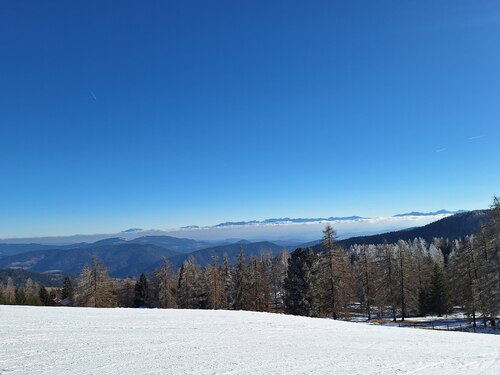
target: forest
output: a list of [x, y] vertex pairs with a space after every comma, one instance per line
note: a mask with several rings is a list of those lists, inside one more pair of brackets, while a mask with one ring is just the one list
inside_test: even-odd
[[72, 306], [201, 309], [226, 309], [270, 312], [348, 320], [354, 317], [364, 317], [369, 320], [383, 318], [403, 321], [409, 316], [446, 315], [457, 309], [465, 312], [474, 327], [480, 323], [496, 327], [500, 308], [500, 200], [496, 196], [491, 207], [489, 220], [475, 234], [451, 241], [445, 238], [435, 238], [430, 242], [418, 238], [374, 245], [352, 245], [348, 248], [341, 247], [337, 241], [335, 229], [328, 224], [324, 229], [320, 251], [301, 247], [290, 253], [285, 249], [276, 257], [266, 253], [246, 258], [242, 248], [236, 261], [233, 265], [226, 256], [221, 259], [213, 256], [210, 264], [202, 268], [190, 257], [177, 271], [167, 260], [149, 276], [142, 272], [139, 278], [111, 279], [106, 269], [95, 256], [74, 280], [66, 275], [62, 289], [47, 288], [28, 279], [24, 285], [16, 285], [10, 277], [5, 285], [0, 285], [0, 304], [39, 305], [68, 305]]

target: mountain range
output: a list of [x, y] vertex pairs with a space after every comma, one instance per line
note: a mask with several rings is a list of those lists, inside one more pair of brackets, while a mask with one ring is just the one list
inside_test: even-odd
[[427, 212], [427, 213], [412, 211], [414, 212], [399, 214], [393, 215], [393, 217], [397, 217], [416, 216], [432, 216], [445, 215], [449, 215], [467, 212], [466, 210], [449, 211], [444, 209], [443, 209], [433, 212]]

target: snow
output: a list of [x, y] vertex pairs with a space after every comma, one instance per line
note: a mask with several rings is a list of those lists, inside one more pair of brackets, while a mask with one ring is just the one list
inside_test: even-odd
[[237, 311], [134, 309], [104, 309], [47, 307], [0, 306], [0, 373], [45, 374], [278, 374], [286, 373], [301, 374], [377, 374], [400, 373], [425, 374], [500, 374], [500, 336], [367, 325], [363, 324], [274, 314]]

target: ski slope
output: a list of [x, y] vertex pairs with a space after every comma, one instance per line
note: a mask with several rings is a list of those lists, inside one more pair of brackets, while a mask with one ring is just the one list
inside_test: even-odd
[[374, 326], [363, 324], [263, 313], [236, 311], [132, 309], [108, 309], [0, 306], [0, 373], [39, 374], [283, 374], [389, 374], [397, 373], [430, 374], [500, 374], [500, 336], [492, 335]]

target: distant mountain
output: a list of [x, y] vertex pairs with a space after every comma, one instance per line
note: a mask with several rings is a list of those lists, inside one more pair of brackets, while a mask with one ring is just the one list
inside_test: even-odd
[[44, 274], [36, 273], [21, 269], [0, 269], [0, 284], [5, 285], [9, 277], [11, 278], [16, 286], [24, 286], [27, 280], [30, 278], [35, 282], [41, 285], [48, 287], [54, 287], [59, 288], [63, 286], [63, 276], [59, 275], [49, 274]]
[[[456, 214], [444, 218], [421, 227], [374, 235], [354, 237], [339, 241], [341, 245], [347, 248], [355, 244], [381, 244], [385, 242], [394, 243], [400, 240], [412, 240], [415, 238], [420, 237], [429, 242], [435, 237], [442, 237], [454, 240], [464, 236], [472, 234], [478, 231], [482, 223], [486, 222], [489, 217], [490, 210], [477, 210], [475, 211], [469, 211]], [[320, 244], [313, 246], [313, 249], [320, 250]]]
[[454, 211], [450, 211], [443, 209], [433, 212], [421, 213], [423, 212], [415, 212], [415, 211], [408, 213], [393, 215], [393, 217], [397, 217], [416, 216], [428, 216], [445, 215], [449, 215], [467, 212], [468, 211], [462, 210]]
[[65, 247], [70, 249], [73, 248], [94, 248], [102, 246], [111, 245], [119, 245], [127, 243], [127, 240], [123, 238], [115, 237], [113, 238], [109, 238], [97, 241], [91, 244], [82, 244], [73, 247], [72, 245], [66, 246]]
[[141, 232], [144, 230], [140, 228], [131, 228], [127, 229], [121, 232], [124, 233], [134, 233]]
[[119, 245], [130, 244], [153, 245], [181, 253], [187, 253], [220, 244], [224, 244], [226, 241], [217, 241], [213, 242], [205, 241], [197, 241], [192, 239], [172, 237], [172, 236], [161, 235], [159, 236], [143, 236], [130, 240], [120, 237], [115, 237], [103, 239], [92, 243], [78, 243], [66, 245], [52, 245], [30, 244], [12, 244], [0, 243], [0, 258], [7, 256], [36, 251], [51, 250], [91, 249], [106, 245]]
[[54, 247], [50, 245], [30, 244], [10, 244], [0, 243], [0, 258], [6, 256], [12, 255], [20, 253], [33, 251], [46, 250], [53, 248]]
[[29, 270], [29, 271], [41, 273], [64, 274], [68, 273], [74, 275], [78, 274], [84, 265], [90, 262], [91, 258], [95, 255], [108, 268], [109, 274], [113, 277], [119, 277], [136, 276], [142, 272], [151, 271], [151, 265], [157, 264], [164, 258], [169, 258], [178, 254], [177, 252], [150, 244], [134, 244], [127, 243], [123, 244], [114, 244], [101, 246], [93, 248], [73, 249], [57, 249], [29, 252], [0, 258], [0, 268], [13, 268]]
[[[191, 254], [199, 265], [204, 266], [212, 261], [212, 256], [216, 255], [221, 262], [224, 254], [228, 254], [230, 260], [234, 263], [241, 248], [243, 248], [246, 257], [253, 255], [259, 255], [264, 252], [269, 252], [276, 256], [284, 247], [270, 242], [259, 242], [253, 243], [243, 240], [231, 244], [214, 246], [189, 253], [181, 253], [156, 245], [140, 242], [157, 240], [161, 244], [178, 242], [182, 245], [187, 246], [183, 239], [167, 238], [162, 237], [154, 239], [148, 238], [137, 239], [138, 244], [131, 241], [122, 242], [117, 238], [106, 240], [102, 246], [72, 249], [55, 249], [32, 251], [0, 258], [0, 268], [20, 269], [38, 273], [61, 275], [67, 274], [76, 275], [80, 272], [83, 266], [91, 261], [92, 256], [96, 256], [108, 269], [110, 276], [120, 278], [131, 276], [137, 276], [142, 272], [150, 272], [159, 267], [164, 258], [169, 259], [174, 267], [179, 267]], [[201, 246], [201, 242], [193, 241], [190, 246]]]
[[215, 225], [216, 228], [238, 226], [256, 225], [275, 224], [290, 224], [295, 223], [299, 224], [328, 221], [338, 221], [359, 220], [365, 218], [358, 216], [351, 216], [347, 217], [339, 217], [317, 218], [274, 218], [266, 219], [261, 221], [257, 220], [248, 221], [226, 222]]
[[268, 241], [252, 243], [244, 240], [232, 244], [217, 246], [196, 251], [192, 253], [179, 255], [172, 257], [169, 259], [173, 266], [177, 268], [181, 266], [183, 262], [191, 256], [193, 256], [197, 264], [204, 266], [212, 262], [212, 257], [215, 255], [220, 263], [226, 253], [233, 264], [236, 260], [240, 250], [242, 248], [247, 259], [252, 255], [259, 255], [266, 252], [270, 252], [274, 255], [278, 255], [284, 247]]
[[171, 250], [181, 253], [188, 253], [205, 248], [209, 247], [214, 246], [214, 242], [202, 241], [198, 241], [190, 239], [184, 238], [180, 238], [168, 236], [144, 236], [128, 241], [128, 243], [145, 244], [149, 244], [170, 249]]

